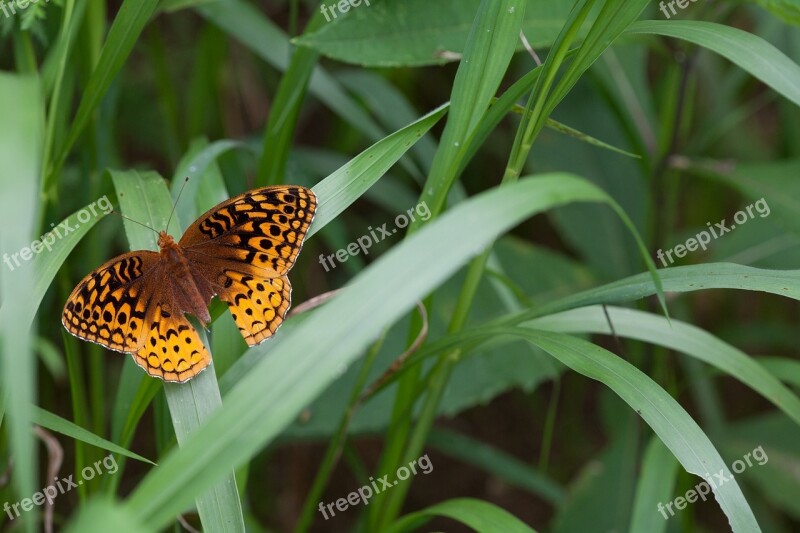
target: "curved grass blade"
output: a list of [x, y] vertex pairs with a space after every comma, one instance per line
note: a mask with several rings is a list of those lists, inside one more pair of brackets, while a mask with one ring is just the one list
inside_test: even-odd
[[34, 423], [51, 430], [114, 453], [115, 453], [153, 465], [157, 464], [148, 459], [126, 449], [98, 436], [91, 432], [55, 414], [35, 406], [32, 419]]
[[[800, 425], [800, 399], [754, 359], [710, 334], [692, 325], [676, 320], [670, 322], [659, 316], [636, 310], [607, 306], [605, 309], [617, 335], [658, 345], [690, 355], [721, 370], [759, 393]], [[602, 306], [593, 306], [573, 310], [537, 319], [524, 325], [546, 330], [565, 333], [590, 333], [611, 335], [608, 320]]]
[[[370, 189], [402, 156], [438, 122], [448, 109], [448, 103], [442, 106], [370, 147], [347, 163], [313, 187], [319, 203], [316, 216], [308, 233], [309, 238], [324, 227]], [[249, 350], [235, 362], [229, 371], [220, 378], [221, 390], [225, 393], [252, 369], [262, 356], [253, 350]], [[284, 326], [279, 334], [284, 334], [293, 326], [291, 322]]]
[[727, 517], [734, 532], [751, 532], [760, 531], [758, 524], [733, 475], [707, 436], [677, 401], [645, 374], [629, 363], [607, 350], [583, 340], [559, 333], [547, 332], [524, 328], [498, 328], [498, 333], [503, 329], [509, 334], [522, 336], [549, 353], [580, 374], [603, 383], [610, 388], [635, 410], [650, 426], [688, 472], [709, 480], [716, 473], [723, 473], [727, 481], [712, 488], [714, 495]]
[[[769, 270], [727, 263], [713, 263], [711, 264], [686, 266], [660, 269], [658, 271], [665, 292], [688, 292], [719, 288], [747, 290], [765, 292], [800, 300], [800, 270]], [[597, 304], [614, 304], [633, 301], [656, 294], [658, 290], [650, 274], [642, 273], [599, 287], [587, 290], [544, 305], [536, 309], [530, 309], [499, 319], [496, 323], [510, 324], [517, 323], [566, 310]]]
[[677, 20], [663, 21], [650, 20], [637, 22], [628, 28], [627, 33], [636, 34], [653, 34], [682, 39], [706, 48], [723, 56], [769, 86], [795, 104], [800, 106], [800, 66], [771, 44], [759, 37], [743, 30], [720, 24], [702, 21]]
[[395, 162], [443, 116], [448, 109], [448, 104], [444, 104], [413, 123], [381, 140], [354, 158], [314, 187], [319, 203], [317, 214], [308, 234], [310, 237], [337, 216], [358, 198], [373, 184], [388, 171]]
[[449, 500], [402, 517], [391, 525], [386, 531], [390, 533], [397, 533], [415, 531], [430, 520], [436, 517], [445, 517], [458, 521], [479, 533], [535, 533], [535, 531], [503, 509], [495, 505], [482, 500], [467, 498]]

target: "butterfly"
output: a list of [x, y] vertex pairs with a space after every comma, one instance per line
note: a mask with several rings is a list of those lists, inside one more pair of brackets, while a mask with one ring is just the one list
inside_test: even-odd
[[135, 362], [149, 374], [169, 382], [186, 382], [208, 366], [211, 358], [198, 333], [185, 316], [189, 312], [206, 326], [211, 320], [207, 306], [214, 296], [227, 303], [237, 326], [248, 345], [254, 346], [271, 337], [283, 321], [290, 306], [291, 287], [287, 274], [295, 262], [315, 214], [317, 202], [312, 190], [299, 186], [272, 186], [252, 190], [221, 203], [208, 211], [191, 224], [177, 243], [166, 231], [159, 232], [159, 252], [140, 250], [117, 256], [87, 275], [75, 288], [67, 300], [62, 315], [62, 324], [73, 335], [116, 351], [132, 354]]

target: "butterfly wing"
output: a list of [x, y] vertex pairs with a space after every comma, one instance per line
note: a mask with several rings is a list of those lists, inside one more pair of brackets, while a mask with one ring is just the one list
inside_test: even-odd
[[295, 262], [314, 216], [317, 204], [313, 190], [298, 186], [276, 186], [253, 190], [233, 198], [209, 210], [189, 227], [179, 243], [190, 262], [193, 276], [203, 284], [202, 290], [215, 294], [228, 304], [233, 317], [246, 341], [252, 346], [270, 337], [282, 322], [290, 304], [291, 286], [286, 275]]
[[69, 332], [78, 337], [116, 351], [133, 353], [135, 362], [150, 374], [168, 381], [186, 381], [209, 365], [210, 357], [198, 334], [190, 324], [182, 312], [172, 314], [169, 310], [175, 308], [173, 289], [164, 279], [165, 273], [159, 266], [159, 254], [151, 251], [136, 251], [116, 257], [86, 276], [76, 287], [66, 302], [62, 315], [62, 323]]
[[[172, 307], [166, 300], [170, 300], [168, 292], [162, 300], [154, 303], [147, 316], [147, 336], [145, 342], [134, 354], [134, 361], [149, 374], [169, 382], [186, 382], [206, 368], [211, 363], [211, 358], [197, 331], [191, 325], [183, 312]], [[172, 285], [167, 291], [172, 291]]]
[[127, 352], [136, 351], [144, 341], [146, 311], [153, 289], [145, 282], [157, 269], [160, 254], [150, 251], [137, 251], [118, 256], [99, 267], [84, 278], [76, 287], [68, 298], [62, 313], [62, 324], [71, 334], [88, 341], [94, 342], [112, 350]]

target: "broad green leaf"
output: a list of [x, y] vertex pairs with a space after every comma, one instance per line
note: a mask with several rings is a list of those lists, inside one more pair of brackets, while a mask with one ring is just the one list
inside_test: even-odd
[[800, 67], [778, 49], [758, 36], [736, 28], [711, 22], [681, 20], [659, 21], [651, 20], [638, 22], [628, 29], [629, 34], [653, 34], [682, 39], [704, 47], [725, 57], [763, 82], [795, 104], [800, 106]]
[[[363, 66], [382, 67], [419, 66], [440, 64], [457, 59], [464, 50], [470, 28], [481, 0], [411, 0], [375, 2], [369, 6], [365, 0], [361, 5], [351, 9], [347, 16], [338, 16], [334, 19], [330, 11], [326, 10], [330, 22], [317, 31], [294, 39], [294, 43], [314, 50], [330, 58]], [[522, 28], [532, 47], [539, 48], [549, 46], [558, 34], [573, 2], [563, 0], [528, 0]], [[519, 40], [515, 46], [521, 47]]]
[[[290, 53], [289, 39], [283, 31], [253, 6], [240, 0], [218, 0], [200, 3], [196, 8], [201, 15], [247, 47], [272, 66], [284, 71], [288, 68]], [[330, 74], [317, 65], [309, 83], [309, 91], [325, 105], [365, 135], [369, 140], [377, 140], [383, 137], [383, 131], [375, 122], [343, 89]]]
[[503, 509], [485, 501], [476, 499], [463, 498], [448, 500], [444, 502], [410, 514], [400, 518], [385, 531], [389, 533], [396, 533], [416, 531], [430, 520], [436, 517], [445, 517], [458, 521], [479, 533], [535, 533], [535, 531], [508, 512]]

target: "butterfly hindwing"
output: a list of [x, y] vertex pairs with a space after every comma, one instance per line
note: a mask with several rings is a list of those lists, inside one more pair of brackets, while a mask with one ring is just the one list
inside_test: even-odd
[[186, 382], [210, 365], [211, 358], [197, 331], [192, 326], [183, 313], [170, 309], [168, 304], [158, 303], [147, 317], [148, 334], [141, 348], [134, 353], [134, 361], [150, 375], [172, 382]]
[[121, 255], [109, 261], [86, 276], [76, 287], [68, 298], [62, 313], [62, 323], [69, 332], [78, 337], [104, 346], [110, 349], [123, 352], [131, 352], [137, 350], [143, 341], [145, 330], [144, 322], [147, 304], [151, 290], [145, 281], [158, 265], [159, 254], [151, 251], [138, 251]]
[[273, 335], [283, 321], [291, 303], [291, 286], [287, 277], [269, 278], [263, 278], [244, 275], [238, 272], [227, 271], [226, 274], [232, 283], [219, 294], [221, 300], [227, 303], [239, 330], [249, 346], [257, 345]]

